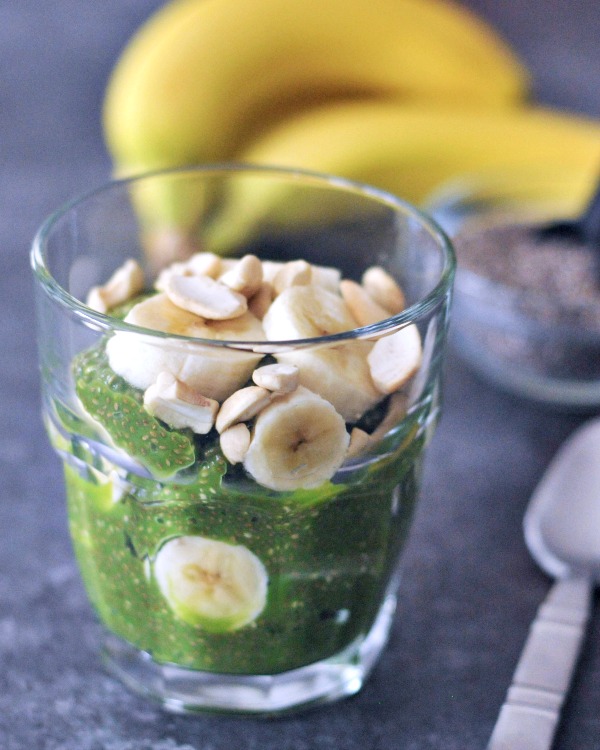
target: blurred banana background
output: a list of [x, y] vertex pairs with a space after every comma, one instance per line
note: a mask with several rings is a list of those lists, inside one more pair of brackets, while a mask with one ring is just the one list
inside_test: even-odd
[[[103, 129], [116, 176], [122, 177], [167, 167], [227, 161], [302, 168], [367, 182], [420, 205], [449, 178], [494, 169], [518, 170], [522, 180], [528, 169], [561, 173], [578, 202], [584, 202], [600, 169], [600, 121], [539, 106], [532, 98], [529, 72], [496, 31], [459, 3], [448, 0], [170, 0], [135, 33], [115, 63], [104, 101]], [[170, 237], [172, 256], [190, 245], [184, 238], [192, 233], [207, 196], [180, 196], [176, 180], [136, 197], [139, 212], [153, 236]], [[260, 215], [271, 210], [286, 197], [256, 192], [231, 196], [211, 248], [227, 253]], [[173, 236], [183, 239], [173, 251]]]

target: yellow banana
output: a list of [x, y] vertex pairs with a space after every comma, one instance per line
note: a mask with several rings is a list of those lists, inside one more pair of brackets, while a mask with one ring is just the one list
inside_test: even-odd
[[[368, 183], [396, 194], [414, 203], [422, 203], [431, 191], [452, 177], [475, 171], [500, 169], [506, 171], [531, 169], [533, 174], [542, 169], [567, 175], [573, 195], [582, 200], [592, 184], [600, 166], [600, 123], [546, 109], [528, 108], [501, 111], [428, 108], [381, 102], [360, 102], [324, 106], [289, 119], [257, 139], [250, 147], [235, 156], [241, 162], [268, 165], [289, 166], [328, 173]], [[299, 205], [298, 199], [290, 200], [290, 193], [257, 179], [231, 193], [212, 232], [209, 247], [216, 252], [227, 251], [250, 231], [256, 222], [268, 216], [270, 221], [305, 221], [322, 210], [319, 205]]]
[[289, 115], [325, 102], [357, 98], [420, 99], [501, 108], [522, 100], [528, 88], [528, 77], [522, 65], [492, 30], [465, 9], [444, 0], [175, 0], [156, 14], [134, 36], [117, 63], [106, 92], [104, 118], [106, 141], [120, 175], [168, 166], [227, 160], [254, 136]]

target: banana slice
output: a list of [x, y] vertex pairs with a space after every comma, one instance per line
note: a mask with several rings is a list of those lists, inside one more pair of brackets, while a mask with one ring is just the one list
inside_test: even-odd
[[346, 430], [344, 420], [329, 402], [304, 387], [300, 386], [290, 394], [279, 397], [261, 411], [256, 420], [251, 442], [243, 462], [245, 469], [260, 484], [276, 491], [289, 491], [301, 488], [308, 489], [317, 487], [332, 477], [344, 461], [349, 443], [349, 435]]
[[312, 265], [312, 283], [325, 288], [334, 293], [339, 293], [339, 285], [342, 275], [340, 270], [334, 267], [328, 266]]
[[266, 605], [268, 576], [265, 567], [256, 555], [244, 546], [231, 544], [198, 536], [182, 536], [167, 541], [160, 549], [154, 562], [154, 574], [160, 590], [172, 610], [179, 619], [195, 627], [216, 633], [239, 629], [256, 619]]
[[[213, 347], [181, 341], [154, 338], [132, 333], [121, 332], [114, 335], [107, 343], [106, 349], [110, 367], [134, 387], [145, 390], [156, 381], [161, 372], [169, 372], [179, 380], [207, 397], [221, 402], [237, 390], [247, 381], [262, 355], [244, 351], [236, 351], [222, 347]], [[248, 312], [230, 320], [218, 321], [207, 321], [171, 303], [166, 294], [162, 293], [145, 300], [132, 308], [124, 320], [135, 325], [167, 333], [214, 340], [252, 340], [263, 341], [265, 337], [260, 321]]]
[[296, 260], [287, 262], [278, 270], [273, 279], [272, 284], [276, 295], [280, 294], [283, 290], [291, 286], [310, 284], [312, 279], [312, 268], [310, 264], [304, 260]]
[[[347, 422], [356, 422], [362, 414], [381, 400], [382, 396], [373, 383], [367, 361], [367, 357], [373, 345], [369, 342], [355, 340], [332, 347], [313, 349], [305, 349], [277, 354], [278, 361], [298, 366], [300, 384], [320, 395], [331, 403]], [[356, 328], [356, 322], [340, 296], [322, 287], [313, 284], [305, 286], [293, 286], [283, 291], [272, 303], [263, 320], [263, 327], [268, 340], [284, 340], [316, 337], [339, 333]]]

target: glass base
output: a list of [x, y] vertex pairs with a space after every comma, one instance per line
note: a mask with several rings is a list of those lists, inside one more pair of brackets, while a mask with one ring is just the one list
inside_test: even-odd
[[356, 693], [361, 689], [387, 642], [396, 606], [396, 596], [388, 595], [369, 633], [330, 658], [293, 670], [273, 675], [241, 675], [219, 674], [189, 669], [155, 662], [148, 653], [139, 650], [113, 634], [105, 632], [102, 650], [103, 660], [109, 671], [135, 692], [159, 703], [166, 710], [177, 713], [213, 712], [273, 716], [296, 711], [320, 704], [331, 702]]

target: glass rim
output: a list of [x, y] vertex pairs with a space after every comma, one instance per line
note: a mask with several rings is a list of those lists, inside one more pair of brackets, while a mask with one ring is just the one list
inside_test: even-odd
[[[150, 339], [165, 340], [194, 345], [268, 353], [284, 349], [330, 345], [357, 339], [371, 339], [404, 327], [425, 316], [437, 307], [442, 299], [450, 292], [456, 271], [456, 258], [453, 246], [447, 234], [432, 217], [409, 202], [389, 192], [358, 181], [319, 172], [297, 168], [227, 162], [205, 165], [194, 165], [154, 170], [123, 178], [110, 180], [67, 201], [46, 218], [34, 236], [30, 256], [30, 260], [34, 275], [46, 294], [87, 327], [106, 332], [133, 333]], [[46, 263], [46, 248], [52, 232], [60, 220], [92, 198], [115, 189], [163, 175], [223, 175], [235, 173], [253, 173], [291, 178], [298, 181], [306, 180], [356, 194], [390, 208], [400, 214], [417, 219], [435, 241], [441, 252], [443, 263], [438, 281], [429, 293], [397, 314], [372, 324], [325, 336], [274, 341], [207, 339], [164, 332], [135, 325], [110, 315], [93, 310], [68, 292], [51, 274]]]

